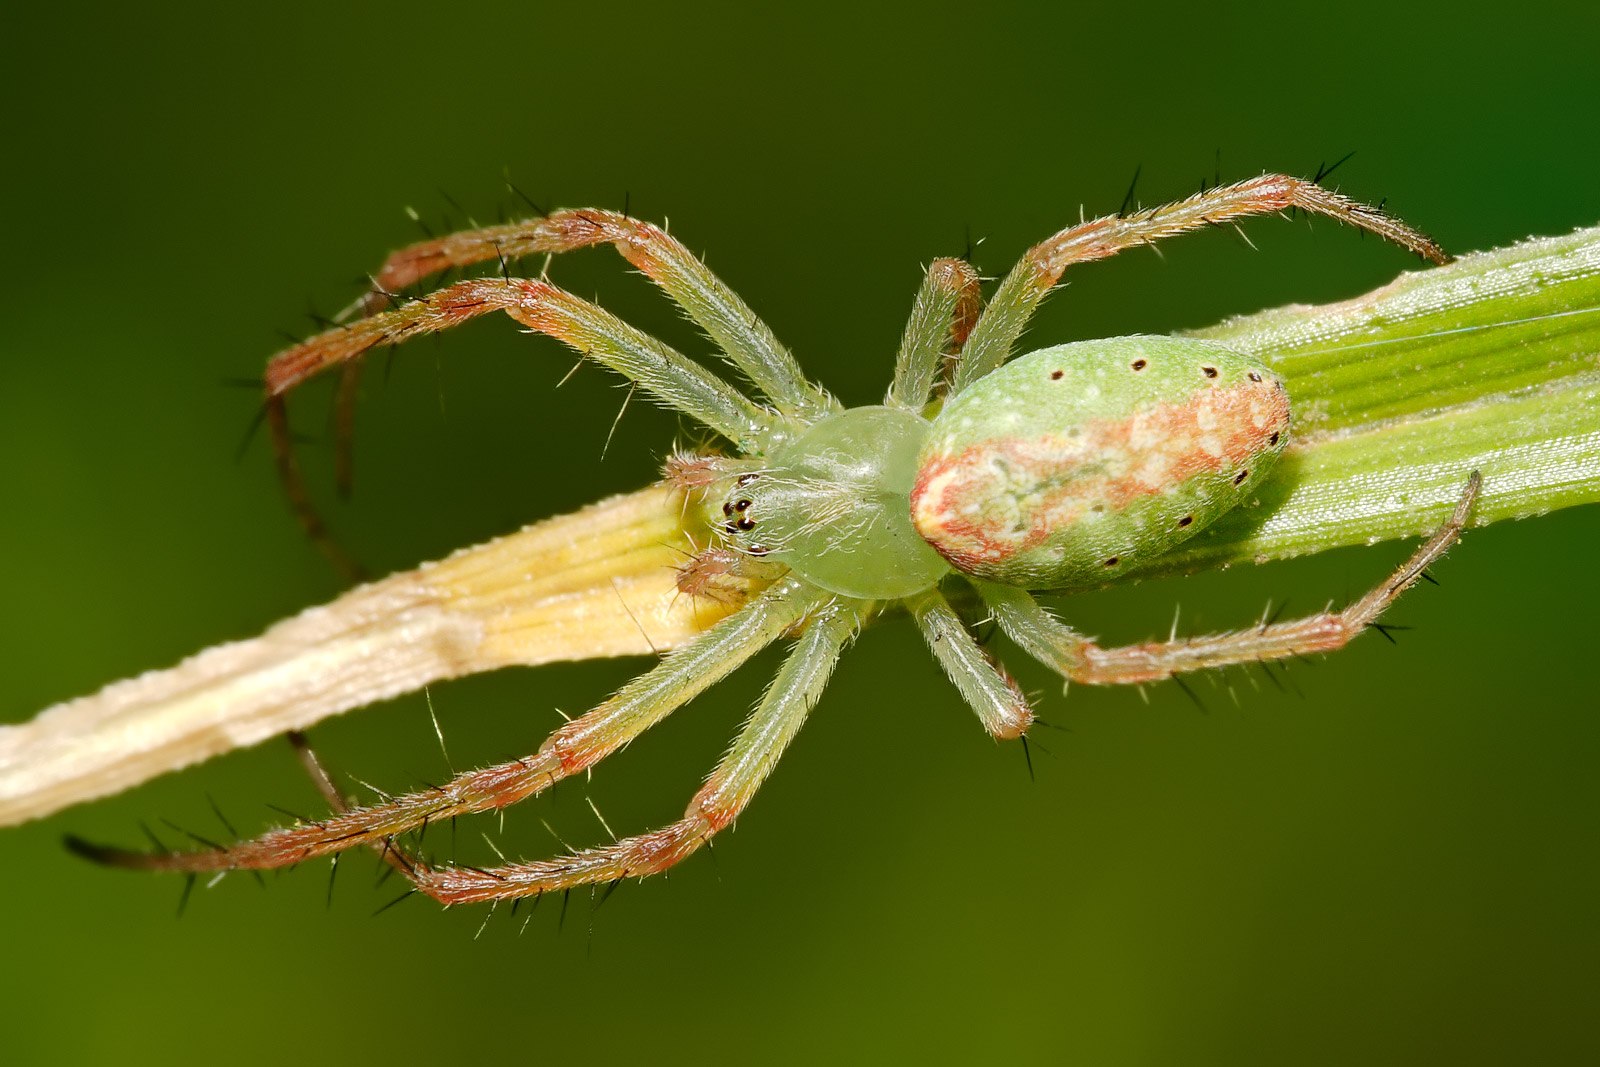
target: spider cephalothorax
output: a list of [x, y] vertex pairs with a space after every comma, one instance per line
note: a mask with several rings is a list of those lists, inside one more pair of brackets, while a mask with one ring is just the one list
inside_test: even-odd
[[[1019, 738], [1033, 721], [1028, 701], [972, 636], [945, 594], [964, 581], [1014, 644], [1075, 682], [1141, 683], [1188, 671], [1336, 649], [1361, 632], [1458, 537], [1479, 486], [1473, 473], [1447, 522], [1389, 579], [1346, 609], [1231, 633], [1104, 649], [1048, 614], [1027, 590], [1090, 588], [1151, 561], [1243, 501], [1290, 441], [1290, 400], [1272, 368], [1206, 341], [1133, 336], [1045, 348], [1007, 362], [1032, 312], [1068, 266], [1229, 219], [1296, 208], [1351, 223], [1439, 263], [1447, 259], [1432, 241], [1377, 211], [1303, 180], [1270, 174], [1157, 208], [1094, 220], [1064, 230], [1031, 249], [982, 306], [977, 274], [960, 260], [935, 260], [917, 296], [884, 404], [847, 410], [806, 377], [758, 317], [664, 230], [609, 211], [579, 210], [429, 241], [392, 255], [359, 308], [368, 315], [275, 356], [266, 375], [270, 419], [291, 477], [282, 397], [305, 379], [368, 352], [499, 310], [616, 371], [725, 440], [728, 455], [676, 455], [666, 477], [701, 514], [711, 539], [679, 573], [683, 591], [739, 603], [735, 611], [595, 708], [558, 729], [534, 754], [365, 808], [349, 808], [317, 769], [334, 816], [203, 852], [146, 854], [79, 844], [92, 857], [127, 866], [186, 871], [278, 867], [363, 844], [376, 848], [421, 891], [445, 903], [506, 899], [657, 872], [685, 857], [740, 814], [818, 699], [842, 650], [867, 618], [897, 606], [913, 617], [937, 659], [993, 737]], [[593, 766], [773, 642], [790, 636], [795, 646], [753, 714], [678, 823], [553, 860], [513, 863], [492, 869], [429, 865], [400, 851], [395, 836], [438, 819], [508, 806]], [[755, 401], [697, 363], [545, 280], [502, 277], [464, 280], [413, 300], [392, 295], [441, 270], [609, 243], [671, 296], [759, 391]]]
[[930, 434], [930, 422], [913, 412], [881, 405], [828, 413], [763, 458], [761, 470], [740, 475], [722, 508], [733, 511], [716, 527], [731, 547], [787, 567], [813, 585], [843, 596], [871, 600], [901, 598], [931, 587], [950, 571], [948, 566], [912, 526], [909, 502], [921, 454]]

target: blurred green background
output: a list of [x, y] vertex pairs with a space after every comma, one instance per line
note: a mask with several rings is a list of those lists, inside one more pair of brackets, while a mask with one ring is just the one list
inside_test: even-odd
[[[251, 377], [310, 308], [332, 313], [388, 249], [417, 237], [408, 204], [436, 229], [509, 206], [503, 171], [540, 204], [617, 206], [672, 223], [827, 383], [853, 404], [880, 397], [921, 264], [974, 242], [989, 274], [1066, 221], [1116, 209], [1137, 164], [1146, 203], [1273, 168], [1302, 174], [1355, 149], [1337, 179], [1463, 252], [1597, 222], [1595, 13], [1576, 5], [1475, 16], [1470, 7], [1355, 4], [1231, 14], [1213, 5], [809, 5], [781, 14], [668, 6], [384, 4], [149, 10], [57, 4], [10, 11], [1, 51], [6, 320], [0, 341], [0, 557], [6, 561], [0, 718], [12, 718], [264, 625], [339, 588], [283, 507], [261, 439], [236, 460], [257, 396], [226, 381]], [[1593, 656], [1600, 508], [1476, 531], [1394, 615], [1415, 630], [1290, 672], [1299, 693], [1199, 685], [1203, 714], [1176, 688], [1072, 693], [1010, 655], [1049, 720], [1031, 782], [1018, 748], [990, 743], [902, 620], [869, 630], [740, 830], [666, 880], [622, 887], [596, 915], [584, 895], [516, 921], [412, 901], [377, 918], [371, 859], [347, 863], [329, 908], [325, 863], [256, 886], [232, 876], [173, 918], [181, 881], [91, 868], [60, 850], [62, 832], [138, 844], [137, 820], [164, 817], [216, 833], [206, 794], [246, 828], [314, 802], [285, 746], [270, 743], [0, 838], [0, 1058], [8, 1063], [376, 1061], [380, 1059], [869, 1061], [888, 1058], [1137, 1064], [1576, 1062], [1596, 1055], [1600, 795]], [[567, 353], [494, 320], [406, 351], [365, 385], [354, 501], [332, 504], [323, 387], [297, 408], [313, 478], [344, 541], [379, 571], [405, 566], [649, 479], [679, 423], [635, 403], [599, 457], [621, 393], [590, 369], [551, 396]], [[1224, 231], [1074, 272], [1030, 334], [1038, 342], [1183, 328], [1261, 306], [1355, 295], [1413, 266], [1403, 254], [1328, 224], [1248, 223], [1257, 253]], [[675, 818], [776, 662], [770, 655], [597, 772], [508, 817], [505, 847], [528, 856], [557, 848], [541, 818], [567, 839], [601, 839], [584, 790], [620, 832]], [[1083, 597], [1062, 606], [1072, 621], [1114, 640], [1164, 633], [1177, 602], [1187, 628], [1238, 625], [1272, 596], [1305, 611], [1373, 583], [1405, 550], [1393, 545]], [[529, 752], [565, 709], [589, 705], [645, 664], [636, 660], [516, 671], [435, 688], [434, 700], [457, 766]], [[316, 734], [334, 765], [391, 789], [446, 774], [420, 695], [328, 725]], [[705, 349], [666, 303], [607, 251], [558, 261], [555, 279], [695, 353]], [[462, 853], [486, 860], [481, 822], [462, 825]]]

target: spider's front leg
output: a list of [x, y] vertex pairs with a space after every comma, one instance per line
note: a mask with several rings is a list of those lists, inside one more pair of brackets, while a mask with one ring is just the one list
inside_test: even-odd
[[1294, 620], [1263, 624], [1248, 630], [1108, 648], [1103, 648], [1058, 621], [1022, 590], [989, 583], [978, 583], [980, 592], [1002, 630], [1031, 655], [1063, 674], [1068, 680], [1088, 684], [1138, 684], [1170, 678], [1179, 673], [1335, 651], [1374, 625], [1381, 614], [1459, 539], [1481, 487], [1481, 475], [1473, 472], [1447, 520], [1403, 565], [1362, 598], [1338, 612], [1325, 612]]
[[[299, 760], [321, 796], [335, 815], [346, 815], [357, 807], [352, 799], [341, 792], [304, 732], [296, 730], [285, 735]], [[418, 861], [412, 858], [390, 837], [384, 837], [380, 843], [368, 842], [380, 859], [396, 871], [408, 877], [414, 872]], [[334, 853], [333, 860], [336, 868], [341, 853]]]
[[543, 281], [534, 279], [497, 278], [462, 281], [388, 312], [326, 331], [271, 358], [264, 377], [268, 398], [279, 398], [312, 376], [350, 362], [376, 346], [392, 345], [455, 327], [487, 313], [500, 311], [532, 330], [555, 338], [629, 379], [669, 407], [691, 417], [739, 445], [752, 445], [772, 424], [772, 416], [705, 368], [592, 304]]
[[[384, 858], [421, 892], [446, 905], [513, 899], [658, 873], [683, 860], [738, 817], [773, 768], [819, 698], [844, 647], [862, 621], [857, 611], [835, 601], [820, 607], [727, 754], [689, 804], [684, 817], [667, 827], [549, 860], [508, 864], [494, 868], [432, 866], [402, 854], [387, 842], [382, 847]], [[337, 812], [344, 802], [308, 746], [297, 746], [315, 782]]]
[[[608, 243], [659, 286], [782, 411], [805, 418], [818, 416], [835, 406], [823, 390], [806, 380], [797, 362], [753, 311], [691, 251], [661, 228], [615, 212], [597, 209], [558, 210], [547, 216], [490, 227], [462, 231], [419, 242], [391, 253], [373, 276], [370, 290], [340, 317], [372, 316], [405, 303], [404, 291], [441, 272], [496, 261], [505, 264], [531, 255], [563, 253]], [[348, 431], [359, 363], [350, 363], [344, 370], [339, 392], [338, 409], [342, 435]], [[341, 449], [340, 483], [348, 482], [348, 460]]]
[[[662, 229], [613, 212], [585, 209], [556, 212], [545, 218], [448, 235], [394, 252], [374, 277], [372, 290], [348, 311], [368, 318], [330, 331], [274, 358], [268, 366], [265, 408], [280, 479], [292, 509], [309, 536], [347, 576], [360, 577], [360, 568], [334, 543], [311, 500], [294, 457], [284, 395], [304, 377], [335, 361], [342, 369], [336, 405], [336, 474], [341, 490], [347, 492], [351, 476], [350, 442], [360, 357], [374, 344], [394, 344], [415, 334], [447, 328], [476, 314], [471, 303], [484, 282], [467, 281], [415, 301], [398, 293], [438, 271], [496, 260], [501, 263], [537, 253], [559, 253], [608, 242], [656, 283], [716, 342], [722, 353], [764, 393], [782, 415], [808, 421], [838, 407], [825, 391], [806, 380], [795, 360], [757, 316], [695, 256]], [[710, 382], [724, 395], [714, 405], [741, 424], [754, 417], [756, 438], [772, 426], [772, 414], [754, 406], [706, 370], [674, 354], [666, 393], [609, 358], [644, 349], [671, 350], [565, 293], [566, 299], [546, 301], [543, 310], [527, 307], [527, 317], [491, 297], [481, 310], [503, 309], [534, 330], [550, 334], [628, 376], [668, 404], [728, 436], [728, 429], [690, 409], [706, 398], [686, 395], [703, 393]], [[743, 448], [754, 440], [748, 435], [728, 437]], [[307, 356], [313, 360], [306, 373], [297, 373]], [[368, 324], [382, 321], [391, 325], [376, 331]], [[532, 284], [559, 293], [541, 280]], [[443, 317], [426, 312], [449, 310]]]
[[836, 601], [820, 607], [727, 753], [690, 803], [683, 818], [667, 827], [594, 848], [582, 849], [554, 859], [510, 864], [490, 869], [444, 867], [417, 871], [413, 879], [418, 889], [445, 904], [504, 900], [658, 873], [683, 860], [739, 816], [769, 774], [819, 698], [844, 647], [862, 622], [857, 609]]
[[464, 773], [444, 784], [367, 807], [339, 811], [323, 821], [278, 829], [236, 845], [193, 852], [148, 854], [68, 839], [73, 850], [95, 861], [133, 869], [184, 871], [278, 868], [364, 844], [382, 845], [390, 837], [457, 815], [499, 809], [538, 794], [563, 779], [593, 766], [722, 678], [794, 626], [827, 598], [803, 583], [790, 579], [782, 581], [686, 646], [669, 653], [656, 667], [632, 680], [607, 701], [556, 730], [532, 756]]
[[806, 380], [797, 362], [752, 310], [694, 254], [660, 227], [609, 210], [571, 209], [524, 221], [456, 233], [414, 244], [391, 254], [373, 278], [373, 289], [358, 306], [369, 314], [389, 304], [396, 294], [438, 272], [485, 262], [509, 262], [529, 255], [562, 253], [609, 243], [633, 266], [650, 278], [712, 338], [722, 352], [783, 412], [811, 419], [837, 406], [820, 388]]
[[267, 418], [273, 434], [280, 479], [294, 511], [308, 535], [345, 573], [359, 577], [358, 570], [332, 540], [306, 491], [289, 444], [289, 428], [284, 396], [309, 378], [333, 368], [348, 369], [370, 349], [453, 328], [486, 313], [501, 311], [533, 331], [551, 336], [637, 383], [641, 389], [747, 450], [756, 447], [775, 425], [772, 413], [756, 405], [709, 370], [590, 303], [538, 279], [498, 278], [463, 281], [384, 313], [329, 330], [271, 358], [265, 374]]

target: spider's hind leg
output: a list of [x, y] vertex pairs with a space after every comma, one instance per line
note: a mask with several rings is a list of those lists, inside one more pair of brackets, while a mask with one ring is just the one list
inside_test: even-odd
[[1458, 540], [1481, 487], [1481, 475], [1474, 471], [1446, 521], [1414, 554], [1384, 581], [1345, 609], [1282, 622], [1270, 621], [1247, 630], [1108, 648], [1102, 647], [1056, 620], [1023, 590], [984, 583], [978, 586], [1003, 631], [1025, 650], [1072, 681], [1088, 684], [1138, 684], [1171, 678], [1179, 673], [1330, 652], [1341, 648], [1368, 628]]
[[1004, 363], [1040, 302], [1072, 264], [1107, 258], [1119, 252], [1187, 232], [1251, 216], [1276, 213], [1296, 208], [1343, 222], [1390, 241], [1434, 263], [1446, 263], [1451, 258], [1431, 239], [1381, 211], [1306, 180], [1284, 175], [1268, 174], [1229, 185], [1208, 189], [1176, 203], [1091, 220], [1063, 230], [1032, 247], [1001, 283], [969, 336], [953, 378], [953, 393], [961, 390]]

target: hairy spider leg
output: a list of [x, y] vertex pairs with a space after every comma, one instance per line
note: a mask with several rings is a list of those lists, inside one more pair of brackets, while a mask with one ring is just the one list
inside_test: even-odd
[[1295, 620], [1265, 623], [1247, 630], [1115, 647], [1103, 648], [1059, 621], [1023, 590], [984, 582], [974, 582], [1001, 629], [1027, 653], [1064, 675], [1068, 680], [1093, 685], [1147, 683], [1185, 672], [1337, 651], [1375, 623], [1379, 616], [1458, 540], [1481, 488], [1481, 475], [1474, 470], [1447, 520], [1388, 579], [1339, 612], [1323, 612]]
[[517, 278], [464, 280], [393, 310], [327, 331], [274, 356], [268, 363], [264, 380], [268, 397], [280, 397], [311, 376], [352, 359], [378, 345], [394, 344], [454, 327], [488, 312], [502, 311], [530, 329], [559, 339], [584, 355], [630, 379], [662, 403], [697, 420], [746, 450], [755, 449], [773, 423], [773, 417], [710, 371], [598, 307], [543, 281]]
[[753, 311], [694, 254], [661, 228], [616, 212], [594, 209], [560, 210], [545, 217], [455, 233], [410, 245], [391, 254], [373, 278], [373, 292], [363, 298], [362, 307], [370, 313], [388, 304], [393, 295], [442, 270], [498, 260], [506, 262], [534, 254], [557, 254], [608, 243], [663, 290], [713, 340], [721, 351], [783, 414], [810, 421], [837, 407], [837, 403], [822, 389], [806, 379], [798, 363]]
[[798, 579], [786, 578], [690, 643], [667, 654], [654, 668], [630, 681], [610, 699], [553, 732], [534, 755], [459, 775], [445, 784], [369, 806], [340, 812], [320, 822], [277, 829], [231, 846], [191, 852], [143, 853], [68, 839], [68, 846], [85, 857], [115, 866], [148, 870], [197, 871], [276, 868], [363, 844], [380, 844], [386, 839], [452, 816], [503, 808], [540, 793], [561, 780], [598, 763], [721, 679], [788, 631], [830, 598]]
[[[795, 359], [745, 303], [679, 242], [658, 227], [609, 211], [586, 209], [555, 212], [543, 218], [456, 233], [412, 245], [391, 254], [373, 278], [373, 287], [352, 310], [376, 318], [403, 299], [398, 293], [429, 276], [450, 268], [544, 253], [557, 254], [608, 242], [660, 287], [713, 339], [723, 354], [767, 396], [782, 415], [808, 421], [838, 407], [825, 390], [807, 380]], [[358, 577], [359, 569], [332, 541], [313, 506], [295, 462], [281, 390], [272, 390], [269, 380], [268, 413], [279, 474], [292, 509], [310, 538], [346, 573]], [[353, 468], [350, 447], [359, 370], [355, 355], [345, 365], [336, 399], [336, 476], [342, 492], [348, 492]]]
[[[341, 368], [335, 392], [333, 414], [335, 489], [341, 499], [348, 499], [352, 494], [354, 483], [354, 441], [356, 410], [363, 364], [360, 358], [347, 363]], [[285, 432], [281, 445], [285, 448], [292, 444], [285, 421]], [[274, 436], [275, 447], [279, 447], [278, 438]]]
[[936, 588], [910, 599], [907, 604], [932, 652], [963, 697], [976, 712], [985, 730], [997, 739], [1006, 740], [1022, 737], [1035, 718], [1026, 697], [1015, 683], [973, 638], [959, 616]]
[[706, 368], [596, 306], [543, 281], [517, 278], [464, 280], [395, 309], [324, 332], [271, 358], [266, 369], [267, 417], [281, 446], [276, 451], [280, 476], [291, 505], [308, 535], [347, 573], [353, 564], [329, 536], [306, 491], [287, 441], [289, 424], [282, 397], [305, 380], [333, 366], [348, 366], [369, 349], [448, 329], [486, 313], [501, 310], [526, 327], [557, 339], [628, 378], [665, 405], [692, 417], [733, 442], [742, 451], [758, 450], [775, 427], [775, 417]]
[[[365, 567], [349, 554], [332, 534], [311, 497], [294, 452], [288, 411], [282, 394], [266, 396], [263, 412], [272, 439], [274, 464], [284, 496], [303, 533], [344, 578], [352, 582], [362, 582], [370, 577]], [[358, 366], [353, 361], [348, 367]]]
[[1167, 205], [1092, 220], [1063, 230], [1032, 247], [1000, 284], [974, 328], [955, 371], [953, 393], [967, 387], [1005, 362], [1034, 311], [1071, 264], [1107, 258], [1131, 247], [1148, 244], [1205, 226], [1214, 226], [1243, 217], [1279, 212], [1293, 208], [1328, 216], [1393, 242], [1434, 263], [1446, 263], [1451, 258], [1430, 238], [1379, 211], [1302, 178], [1270, 174], [1226, 186], [1215, 187]]
[[971, 265], [960, 259], [939, 258], [930, 263], [915, 299], [897, 356], [893, 381], [886, 403], [920, 413], [932, 397], [935, 385], [948, 360], [961, 349], [978, 318], [982, 306], [979, 276]]
[[842, 650], [862, 623], [860, 610], [835, 601], [821, 605], [727, 753], [687, 807], [685, 817], [667, 827], [548, 860], [514, 863], [488, 869], [458, 866], [417, 869], [411, 876], [418, 889], [446, 905], [503, 900], [659, 873], [686, 858], [739, 816], [775, 766], [822, 693]]
[[[354, 809], [353, 801], [340, 791], [304, 732], [294, 729], [285, 736], [317, 790], [334, 814], [343, 815]], [[367, 842], [381, 860], [403, 875], [408, 876], [415, 866], [416, 861], [408, 857], [391, 837], [386, 837], [380, 842]]]

